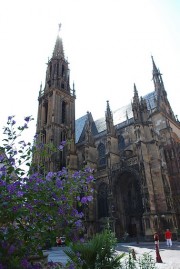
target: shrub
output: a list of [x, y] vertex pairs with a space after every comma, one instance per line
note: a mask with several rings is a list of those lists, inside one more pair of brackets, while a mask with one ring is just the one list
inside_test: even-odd
[[65, 252], [69, 258], [69, 264], [73, 264], [75, 269], [111, 269], [120, 268], [121, 264], [121, 260], [124, 255], [124, 253], [119, 255], [118, 256], [115, 250], [116, 243], [116, 239], [114, 235], [109, 229], [106, 229], [102, 232], [97, 234], [90, 240], [83, 244], [81, 243], [75, 243], [70, 246], [70, 249], [66, 250], [65, 251]]
[[[26, 143], [22, 138], [22, 132], [28, 128], [28, 123], [33, 119], [27, 116], [23, 125], [17, 127], [14, 116], [8, 118], [7, 125], [4, 129], [4, 135], [3, 144], [0, 149], [0, 269], [31, 268], [28, 260], [29, 256], [37, 254], [41, 256], [43, 255], [42, 247], [46, 245], [47, 239], [55, 242], [55, 237], [60, 232], [68, 238], [77, 239], [79, 234], [83, 229], [83, 212], [77, 209], [77, 204], [79, 207], [92, 201], [92, 189], [90, 186], [94, 180], [92, 170], [88, 168], [71, 173], [64, 167], [61, 171], [47, 172], [42, 169], [33, 171], [34, 166], [32, 160], [32, 155], [34, 152], [45, 155], [46, 151], [44, 145], [42, 152], [39, 148], [37, 144]], [[66, 143], [61, 143], [60, 148], [55, 150], [62, 150]]]

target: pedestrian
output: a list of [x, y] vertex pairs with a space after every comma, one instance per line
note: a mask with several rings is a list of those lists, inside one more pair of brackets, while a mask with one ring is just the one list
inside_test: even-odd
[[172, 234], [170, 230], [168, 229], [166, 229], [165, 236], [167, 247], [172, 247]]
[[159, 251], [159, 236], [157, 232], [155, 232], [154, 237], [155, 246], [156, 254], [156, 262], [158, 263], [162, 263], [162, 261]]
[[56, 244], [57, 246], [61, 246], [61, 241], [60, 237], [56, 237]]
[[154, 235], [154, 240], [156, 246], [157, 244], [159, 248], [159, 236], [157, 232], [155, 232]]

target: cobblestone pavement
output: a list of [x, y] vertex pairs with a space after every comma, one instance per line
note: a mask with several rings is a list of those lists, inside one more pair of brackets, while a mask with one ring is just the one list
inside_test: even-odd
[[[180, 269], [180, 242], [173, 242], [173, 246], [169, 249], [166, 245], [166, 242], [160, 242], [160, 255], [163, 262], [164, 263], [156, 263], [156, 267], [159, 269]], [[141, 257], [143, 253], [149, 253], [156, 262], [156, 254], [155, 247], [153, 242], [140, 242], [139, 244], [135, 243], [118, 243], [116, 249], [119, 252], [124, 252], [128, 254], [130, 250], [130, 249], [134, 249], [136, 254], [136, 258]], [[67, 257], [63, 250], [67, 247], [53, 247], [53, 248], [45, 252], [49, 254], [48, 259], [48, 261], [59, 262], [65, 264], [67, 260]]]

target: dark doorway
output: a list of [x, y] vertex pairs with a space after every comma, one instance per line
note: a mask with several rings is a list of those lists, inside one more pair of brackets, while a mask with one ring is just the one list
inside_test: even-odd
[[114, 201], [116, 210], [115, 215], [116, 213], [116, 231], [117, 237], [122, 237], [127, 232], [130, 238], [145, 234], [143, 232], [142, 218], [143, 212], [142, 198], [139, 183], [137, 174], [128, 171], [126, 172], [120, 173], [114, 185]]

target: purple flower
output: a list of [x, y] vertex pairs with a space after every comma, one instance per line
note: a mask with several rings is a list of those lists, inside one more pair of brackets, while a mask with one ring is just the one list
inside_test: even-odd
[[10, 120], [15, 116], [8, 116], [8, 121], [12, 121]]
[[77, 209], [73, 209], [72, 212], [72, 216], [77, 216], [78, 214], [78, 210]]
[[13, 254], [15, 250], [15, 246], [13, 245], [11, 245], [8, 251], [8, 254]]
[[6, 241], [3, 241], [1, 244], [1, 245], [3, 249], [7, 249], [8, 245]]
[[10, 184], [7, 186], [7, 190], [11, 193], [13, 193], [15, 191], [16, 187], [16, 185], [14, 184]]
[[34, 135], [34, 139], [37, 139], [39, 136], [37, 133]]
[[80, 258], [81, 256], [80, 252], [76, 252], [77, 257]]
[[5, 156], [2, 154], [0, 156], [0, 162], [4, 161]]
[[62, 141], [59, 146], [58, 148], [61, 152], [66, 144], [66, 141]]
[[81, 176], [81, 172], [79, 171], [75, 171], [77, 172], [73, 172], [75, 173], [71, 176], [74, 178], [80, 178]]
[[13, 206], [13, 208], [12, 206], [13, 212], [17, 212], [18, 208], [17, 206]]
[[44, 147], [44, 144], [42, 143], [38, 143], [40, 144], [36, 144], [36, 148], [41, 149], [45, 148]]
[[53, 172], [49, 172], [46, 176], [46, 180], [49, 181], [51, 180], [54, 175], [54, 173]]
[[87, 203], [88, 200], [87, 197], [82, 197], [81, 200], [82, 205], [83, 204]]
[[26, 269], [27, 267], [28, 269], [29, 264], [27, 260], [28, 259], [23, 259], [21, 262], [21, 266]]
[[25, 194], [21, 191], [18, 191], [17, 193], [17, 197], [21, 197]]
[[85, 172], [89, 173], [93, 173], [94, 170], [89, 167], [86, 167], [85, 170]]
[[4, 175], [6, 171], [6, 166], [2, 166], [1, 168], [0, 166], [0, 170]]
[[56, 186], [61, 189], [63, 189], [63, 183], [61, 179], [60, 181], [59, 177], [57, 180], [56, 178]]
[[0, 179], [0, 186], [5, 186], [6, 185], [6, 181], [5, 183], [4, 181]]
[[76, 216], [80, 218], [83, 218], [84, 214], [85, 213], [81, 212], [76, 215]]
[[74, 264], [70, 264], [68, 268], [69, 269], [75, 269], [75, 268]]
[[57, 176], [59, 177], [63, 177], [67, 175], [67, 170], [64, 166], [62, 169], [62, 170], [57, 172]]
[[87, 199], [90, 203], [93, 199], [93, 197], [91, 196], [87, 196]]
[[58, 148], [61, 152], [63, 150], [63, 146], [61, 145], [60, 144]]
[[86, 178], [86, 182], [89, 183], [94, 180], [94, 177], [91, 175], [90, 175]]
[[15, 159], [12, 157], [10, 157], [9, 160], [10, 164], [13, 165], [15, 164]]
[[28, 116], [23, 119], [27, 122], [29, 122], [31, 118], [31, 117], [32, 116]]
[[50, 266], [50, 268], [56, 264], [52, 261], [51, 261], [49, 263], [48, 261], [48, 265]]
[[66, 141], [62, 141], [61, 144], [61, 145], [65, 146], [66, 145]]
[[76, 227], [79, 227], [77, 228], [82, 227], [82, 221], [80, 219], [76, 221], [75, 222]]
[[61, 199], [62, 201], [66, 201], [67, 199], [65, 195], [61, 195]]
[[59, 208], [58, 211], [59, 214], [62, 215], [64, 214], [64, 210], [61, 208]]

